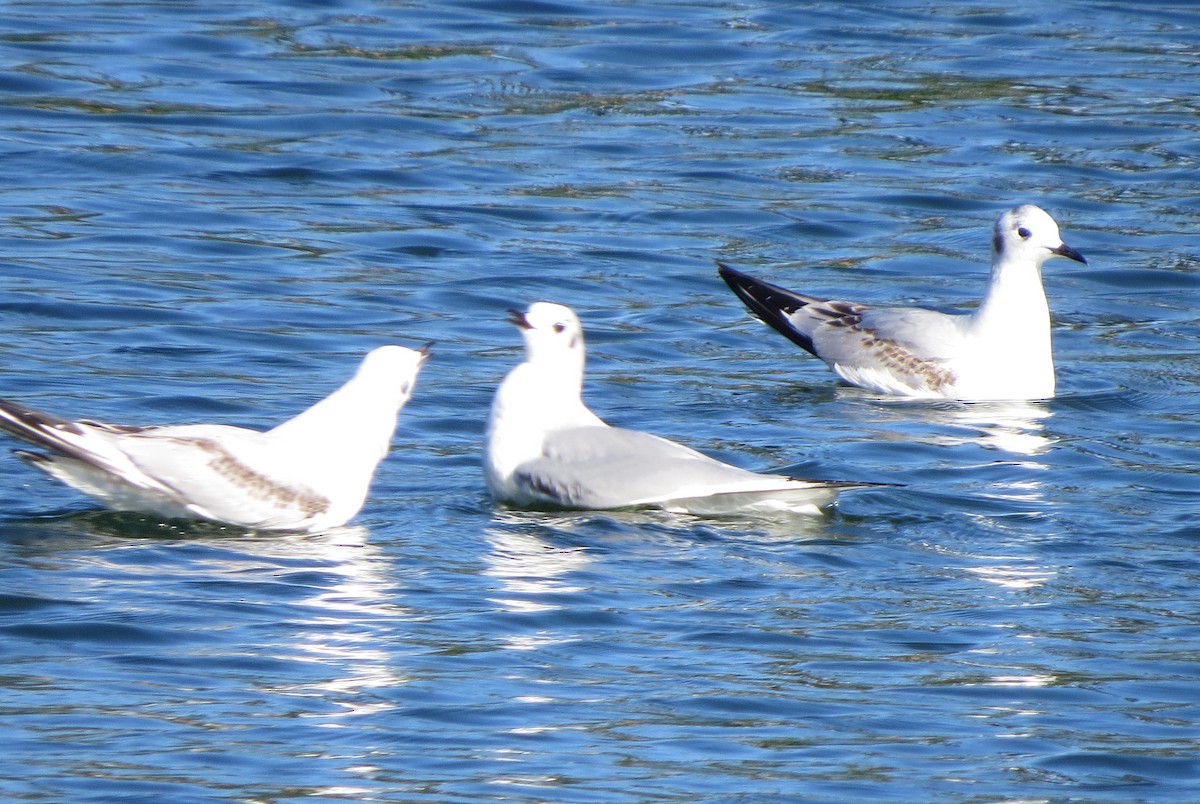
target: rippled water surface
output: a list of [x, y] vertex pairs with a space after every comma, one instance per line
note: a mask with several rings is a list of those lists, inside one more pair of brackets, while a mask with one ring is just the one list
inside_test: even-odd
[[[374, 344], [437, 342], [366, 508], [350, 527], [316, 536], [254, 534], [105, 513], [4, 455], [0, 487], [0, 798], [13, 801], [1070, 801], [1190, 800], [1200, 784], [1200, 498], [1198, 494], [1200, 39], [1191, 3], [998, 3], [568, 2], [60, 2], [7, 2], [0, 31], [0, 395], [64, 414], [133, 423], [209, 421], [268, 427], [334, 388]], [[541, 298], [569, 304], [583, 317], [590, 344], [588, 402], [610, 422], [656, 431], [748, 467], [901, 484], [845, 494], [835, 512], [816, 518], [702, 519], [657, 513], [547, 514], [494, 508], [478, 470], [483, 422], [494, 386], [522, 353], [503, 312]], [[982, 292], [992, 220], [1019, 201], [1043, 205], [1091, 265], [1047, 264], [1061, 395], [1048, 403], [973, 405], [885, 400], [838, 384], [824, 367], [751, 319], [715, 275], [714, 257], [798, 290], [870, 301], [970, 306]]]

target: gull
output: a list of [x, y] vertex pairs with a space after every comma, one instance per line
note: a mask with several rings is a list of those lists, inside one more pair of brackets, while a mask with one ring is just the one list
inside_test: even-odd
[[1058, 255], [1086, 264], [1085, 257], [1062, 241], [1057, 224], [1046, 212], [1034, 205], [1020, 205], [1002, 214], [993, 228], [991, 274], [983, 300], [973, 312], [950, 314], [914, 307], [876, 308], [853, 302], [809, 297], [756, 279], [718, 262], [719, 274], [756, 316], [804, 349], [826, 362], [836, 374], [851, 384], [879, 393], [915, 397], [969, 400], [1028, 400], [1054, 397], [1055, 385], [1048, 307], [1040, 271], [1044, 261]]
[[583, 333], [579, 319], [569, 307], [537, 301], [524, 313], [511, 311], [511, 322], [521, 329], [527, 358], [507, 375], [496, 392], [488, 422], [484, 463], [485, 478], [493, 498], [516, 505], [598, 510], [645, 506], [695, 514], [788, 511], [812, 514], [833, 501], [838, 490], [865, 484], [799, 480], [781, 475], [756, 473], [717, 461], [681, 444], [643, 432], [609, 426], [581, 401], [585, 356]]
[[0, 429], [43, 450], [14, 452], [30, 465], [113, 509], [170, 518], [197, 519], [252, 529], [318, 532], [343, 525], [361, 510], [375, 469], [386, 453], [401, 409], [410, 398], [417, 375], [427, 356], [428, 345], [416, 350], [390, 344], [369, 351], [348, 383], [297, 416], [265, 432], [224, 425], [123, 426], [91, 420], [67, 420], [6, 400], [0, 400]]

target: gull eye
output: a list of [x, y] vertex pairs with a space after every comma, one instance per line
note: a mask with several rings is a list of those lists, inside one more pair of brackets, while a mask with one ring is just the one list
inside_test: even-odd
[[1020, 226], [1017, 230], [1017, 234], [1023, 239], [1029, 239], [1032, 234], [1030, 230], [1024, 226]]
[[566, 328], [562, 322], [553, 324], [553, 328], [556, 333], [560, 334], [564, 332]]

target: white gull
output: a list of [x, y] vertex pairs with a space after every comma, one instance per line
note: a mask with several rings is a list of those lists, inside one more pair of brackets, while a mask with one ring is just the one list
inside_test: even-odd
[[1042, 282], [1041, 267], [1046, 260], [1059, 255], [1086, 264], [1084, 257], [1062, 241], [1057, 224], [1046, 212], [1034, 205], [1020, 205], [1004, 213], [995, 224], [992, 241], [993, 262], [986, 292], [978, 308], [969, 313], [949, 314], [922, 308], [875, 308], [859, 303], [810, 297], [756, 279], [718, 262], [719, 274], [756, 316], [809, 352], [826, 362], [837, 375], [854, 385], [880, 393], [917, 397], [974, 400], [1040, 399], [1054, 397], [1055, 382], [1048, 306]]
[[484, 460], [485, 477], [493, 498], [516, 505], [598, 510], [645, 506], [698, 514], [787, 511], [812, 513], [833, 502], [838, 490], [865, 484], [812, 481], [748, 471], [713, 459], [675, 442], [642, 432], [612, 427], [596, 416], [581, 400], [585, 355], [583, 332], [577, 315], [566, 306], [537, 301], [524, 313], [512, 311], [512, 322], [520, 328], [526, 348], [526, 360], [511, 371], [496, 392], [489, 419]]
[[28, 464], [114, 509], [171, 518], [199, 519], [252, 529], [318, 531], [340, 526], [356, 515], [364, 503], [376, 467], [386, 453], [401, 409], [409, 399], [427, 352], [389, 344], [367, 353], [352, 380], [304, 412], [266, 432], [225, 425], [123, 426], [88, 420], [71, 421], [0, 399], [0, 430], [40, 447], [45, 452], [15, 451]]

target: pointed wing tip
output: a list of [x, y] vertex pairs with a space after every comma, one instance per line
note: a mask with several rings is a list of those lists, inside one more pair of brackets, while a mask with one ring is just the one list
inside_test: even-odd
[[717, 260], [718, 273], [751, 314], [806, 351], [818, 357], [812, 338], [795, 327], [789, 316], [797, 310], [819, 300], [795, 293], [784, 288], [758, 279], [728, 266]]
[[19, 458], [29, 464], [35, 466], [40, 467], [45, 464], [51, 463], [54, 460], [49, 456], [41, 453], [20, 449], [15, 449], [11, 452]]
[[745, 286], [752, 286], [758, 283], [753, 277], [718, 260], [714, 260], [717, 267], [717, 273], [739, 297], [743, 297], [745, 290]]

